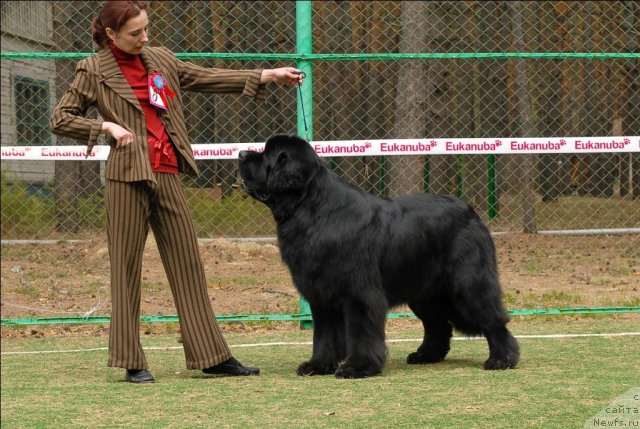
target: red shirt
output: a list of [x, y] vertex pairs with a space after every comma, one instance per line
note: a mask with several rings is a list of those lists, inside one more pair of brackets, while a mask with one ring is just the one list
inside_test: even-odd
[[129, 54], [121, 50], [114, 43], [109, 44], [124, 76], [128, 81], [144, 112], [148, 136], [148, 147], [152, 170], [155, 172], [163, 173], [178, 174], [178, 162], [177, 155], [169, 136], [158, 114], [158, 109], [151, 104], [149, 100], [148, 74], [139, 55]]

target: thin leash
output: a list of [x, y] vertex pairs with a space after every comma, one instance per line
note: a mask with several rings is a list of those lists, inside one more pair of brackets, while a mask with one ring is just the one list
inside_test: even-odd
[[[298, 90], [300, 97], [301, 108], [302, 112], [303, 120], [305, 131], [306, 140], [309, 142], [309, 134], [306, 120], [306, 116], [304, 106], [303, 97], [301, 87], [301, 83], [298, 83]], [[301, 75], [303, 79], [307, 77], [305, 72], [300, 72], [300, 76]]]

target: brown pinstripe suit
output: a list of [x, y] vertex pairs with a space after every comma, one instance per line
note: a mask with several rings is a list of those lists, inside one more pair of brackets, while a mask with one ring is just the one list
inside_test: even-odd
[[[111, 271], [112, 315], [110, 333], [108, 365], [132, 369], [147, 369], [148, 365], [139, 339], [140, 296], [142, 256], [150, 225], [155, 237], [179, 315], [187, 369], [198, 369], [211, 367], [227, 360], [231, 354], [217, 324], [208, 298], [204, 271], [197, 244], [195, 230], [178, 176], [152, 172], [147, 145], [147, 130], [143, 111], [109, 47], [100, 50], [97, 54], [78, 63], [74, 82], [57, 104], [50, 122], [53, 133], [78, 139], [86, 143], [88, 152], [96, 143], [103, 121], [113, 122], [133, 132], [134, 142], [116, 150], [114, 140], [110, 138], [111, 151], [106, 164], [105, 200]], [[264, 85], [259, 84], [262, 70], [226, 70], [205, 68], [178, 60], [168, 49], [145, 47], [140, 55], [148, 73], [161, 72], [166, 79], [168, 87], [177, 93], [160, 117], [177, 151], [180, 171], [192, 175], [198, 174], [184, 120], [181, 90], [223, 93], [240, 93], [264, 101]], [[88, 107], [94, 105], [104, 119], [93, 119], [84, 117]]]

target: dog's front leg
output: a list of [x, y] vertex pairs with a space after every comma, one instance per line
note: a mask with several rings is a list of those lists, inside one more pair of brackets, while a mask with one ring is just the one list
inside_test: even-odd
[[303, 363], [298, 367], [297, 374], [303, 376], [333, 374], [346, 355], [345, 334], [344, 319], [342, 309], [338, 309], [326, 306], [322, 306], [310, 304], [313, 318], [313, 349], [312, 358], [308, 361]]
[[345, 308], [345, 316], [347, 343], [347, 357], [334, 374], [339, 378], [360, 378], [377, 375], [382, 372], [386, 359], [387, 351], [385, 342], [386, 302], [384, 295], [374, 296], [369, 289], [367, 297], [357, 297], [348, 299]]

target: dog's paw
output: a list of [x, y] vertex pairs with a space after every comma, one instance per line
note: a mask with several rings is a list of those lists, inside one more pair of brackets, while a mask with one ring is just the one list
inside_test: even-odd
[[332, 374], [336, 371], [337, 365], [321, 365], [310, 361], [300, 364], [297, 370], [297, 375], [301, 376], [305, 376], [322, 375]]
[[444, 361], [445, 356], [429, 354], [428, 353], [412, 352], [407, 357], [407, 364], [425, 364], [438, 363]]
[[370, 367], [366, 368], [359, 368], [354, 366], [347, 363], [342, 363], [335, 372], [336, 378], [355, 379], [363, 378], [373, 376], [379, 374], [383, 371], [380, 369]]
[[503, 359], [493, 358], [491, 357], [485, 361], [483, 365], [483, 369], [488, 370], [499, 370], [512, 369], [516, 367], [517, 361], [516, 359], [510, 359], [508, 355], [507, 357]]

